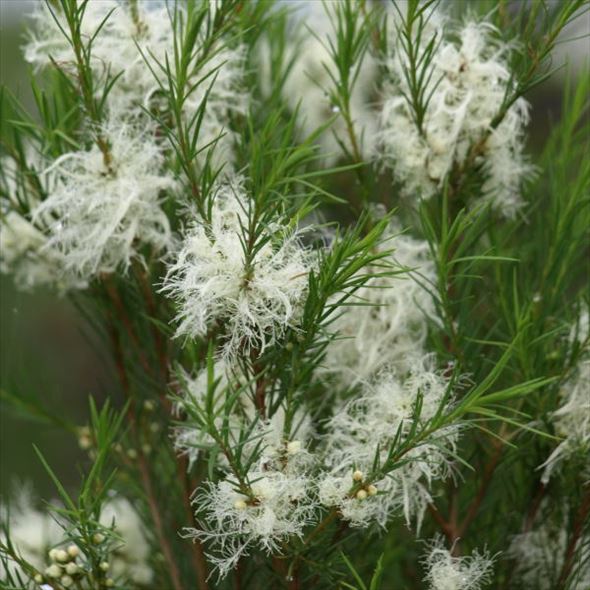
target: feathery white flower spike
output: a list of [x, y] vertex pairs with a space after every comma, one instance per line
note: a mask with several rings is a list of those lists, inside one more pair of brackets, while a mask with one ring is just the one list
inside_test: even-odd
[[392, 49], [386, 61], [389, 77], [381, 113], [380, 158], [402, 184], [406, 195], [429, 198], [441, 187], [453, 168], [463, 166], [468, 156], [475, 150], [474, 163], [480, 165], [487, 179], [483, 187], [483, 198], [492, 203], [493, 208], [506, 217], [514, 217], [523, 204], [520, 195], [522, 179], [534, 173], [523, 154], [524, 130], [529, 118], [529, 104], [521, 97], [510, 107], [499, 125], [495, 120], [512, 83], [509, 60], [513, 46], [497, 40], [497, 32], [490, 23], [470, 21], [457, 28], [436, 10], [431, 8], [421, 37], [413, 41], [419, 43], [418, 56], [423, 56], [429, 44], [434, 43], [433, 53], [427, 67], [425, 95], [429, 97], [421, 129], [419, 129], [407, 98], [411, 94], [405, 73], [410, 66], [406, 53], [400, 45], [398, 25], [395, 21], [391, 29], [394, 36], [390, 45]]
[[206, 490], [197, 495], [195, 502], [206, 508], [201, 523], [202, 529], [186, 529], [186, 535], [213, 543], [216, 553], [208, 556], [219, 572], [220, 577], [224, 577], [237, 563], [239, 559], [253, 548], [257, 547], [269, 553], [276, 553], [280, 551], [281, 543], [294, 536], [302, 537], [305, 527], [315, 521], [316, 503], [311, 494], [310, 480], [304, 476], [290, 476], [280, 472], [254, 471], [247, 476], [252, 483], [248, 495], [236, 491], [236, 481], [225, 480], [215, 484], [209, 484]]
[[425, 580], [428, 584], [428, 590], [479, 590], [490, 583], [492, 574], [493, 560], [487, 552], [480, 553], [476, 551], [470, 556], [455, 557], [445, 548], [442, 538], [438, 537], [430, 544], [428, 552], [423, 561], [427, 571]]
[[306, 469], [310, 462], [303, 463], [296, 458], [302, 451], [299, 447], [296, 453], [286, 453], [281, 462], [269, 463], [263, 458], [256, 467], [248, 472], [246, 484], [240, 485], [232, 475], [217, 483], [208, 482], [195, 497], [194, 503], [198, 507], [199, 529], [185, 529], [186, 536], [210, 542], [215, 552], [208, 556], [222, 579], [238, 563], [239, 559], [255, 547], [274, 554], [280, 552], [282, 543], [293, 536], [302, 537], [304, 528], [317, 520], [317, 500], [315, 494], [314, 481]]
[[[438, 431], [405, 454], [406, 463], [376, 480], [368, 481], [365, 475], [371, 472], [378, 448], [380, 463], [384, 462], [398, 432], [400, 445], [406, 439], [414, 420], [424, 423], [434, 416], [441, 404], [453, 401], [445, 398], [449, 381], [432, 369], [429, 357], [413, 365], [408, 376], [404, 380], [395, 374], [383, 374], [374, 386], [367, 386], [362, 397], [353, 399], [336, 412], [328, 424], [323, 451], [326, 471], [319, 477], [319, 494], [321, 502], [327, 506], [337, 506], [346, 520], [354, 527], [368, 527], [373, 521], [384, 528], [393, 514], [403, 513], [408, 523], [415, 517], [419, 529], [424, 511], [431, 500], [429, 486], [433, 481], [446, 478], [451, 472], [459, 431], [458, 425], [449, 426]], [[415, 416], [416, 404], [421, 396], [420, 416]], [[363, 489], [366, 494], [353, 493]]]
[[[111, 118], [126, 119], [146, 118], [142, 108], [150, 106], [160, 87], [155, 75], [161, 75], [159, 64], [166, 64], [166, 57], [174, 54], [174, 30], [173, 15], [176, 11], [185, 19], [185, 8], [180, 4], [173, 8], [164, 2], [136, 2], [134, 11], [129, 5], [115, 0], [91, 0], [85, 7], [81, 27], [84, 38], [90, 38], [99, 30], [92, 43], [91, 62], [97, 93], [101, 93], [110, 79], [117, 78], [107, 97], [107, 105]], [[229, 128], [230, 117], [237, 114], [245, 115], [249, 104], [249, 94], [243, 89], [245, 49], [240, 45], [230, 47], [218, 40], [206, 63], [199, 68], [193, 68], [186, 87], [192, 89], [185, 97], [183, 112], [187, 122], [192, 120], [207, 94], [207, 106], [201, 123], [198, 145], [203, 148], [214, 143], [213, 164], [216, 169], [224, 164], [224, 172], [231, 173], [233, 169], [235, 134]], [[32, 15], [36, 25], [25, 50], [25, 57], [37, 70], [51, 65], [51, 58], [66, 69], [74, 60], [73, 50], [56, 22], [63, 20], [59, 11], [52, 11], [43, 3], [39, 3]], [[199, 158], [205, 158], [207, 148]], [[197, 40], [195, 47], [203, 45]], [[175, 60], [168, 60], [173, 67]]]
[[214, 198], [210, 226], [200, 220], [186, 231], [183, 243], [165, 279], [163, 291], [176, 300], [179, 306], [177, 336], [202, 337], [215, 325], [224, 327], [225, 342], [222, 354], [227, 358], [240, 351], [261, 351], [278, 341], [289, 327], [296, 327], [307, 290], [308, 272], [312, 268], [310, 254], [299, 245], [298, 234], [278, 226], [264, 228], [264, 237], [269, 239], [256, 253], [250, 267], [246, 268], [244, 244], [249, 240], [245, 233], [253, 203], [238, 180], [231, 183], [218, 185]]
[[[114, 0], [91, 0], [85, 4], [81, 24], [82, 37], [86, 40], [96, 34], [92, 44], [91, 65], [97, 88], [105, 85], [110, 77], [119, 77], [108, 97], [109, 106], [118, 113], [137, 111], [144, 104], [149, 91], [156, 83], [154, 77], [138, 49], [137, 44], [146, 55], [152, 54], [162, 58], [166, 50], [171, 48], [172, 26], [168, 10], [163, 4], [136, 2], [136, 18], [127, 5]], [[50, 66], [52, 61], [67, 69], [73, 66], [75, 56], [72, 48], [61, 28], [68, 32], [68, 27], [61, 11], [53, 9], [44, 3], [38, 3], [31, 15], [33, 25], [29, 31], [29, 39], [24, 49], [25, 60], [37, 71]]]
[[[216, 482], [206, 482], [197, 492], [194, 502], [198, 519], [198, 527], [184, 529], [185, 536], [210, 542], [212, 552], [208, 557], [222, 579], [235, 566], [240, 558], [255, 547], [274, 554], [280, 551], [282, 543], [293, 536], [301, 537], [306, 526], [316, 521], [318, 504], [313, 472], [315, 460], [307, 448], [311, 434], [311, 422], [304, 409], [300, 407], [292, 418], [290, 431], [286, 429], [286, 411], [281, 405], [268, 419], [261, 419], [249, 393], [245, 389], [236, 404], [239, 408], [229, 425], [230, 431], [236, 431], [235, 441], [240, 440], [242, 461], [252, 465], [246, 474], [239, 475], [234, 471], [235, 465], [228, 459], [217, 464], [226, 475]], [[218, 383], [229, 383], [231, 379], [228, 364], [218, 361], [225, 371]], [[244, 440], [239, 434], [249, 432], [249, 440]], [[227, 394], [223, 387], [222, 397]], [[227, 419], [222, 426], [227, 427]]]
[[102, 151], [94, 144], [90, 149], [65, 154], [58, 159], [43, 173], [54, 177], [53, 186], [46, 200], [40, 203], [33, 212], [33, 221], [50, 218], [55, 221], [49, 226], [50, 236], [42, 252], [57, 250], [63, 257], [65, 268], [82, 279], [90, 280], [100, 274], [127, 270], [133, 259], [142, 261], [141, 249], [147, 245], [162, 256], [172, 244], [172, 238], [168, 217], [161, 208], [164, 192], [175, 189], [177, 183], [163, 168], [164, 160], [161, 149], [149, 133], [142, 133], [129, 125], [111, 122], [111, 126], [103, 131], [109, 145], [110, 162], [106, 163]]
[[[428, 243], [401, 234], [393, 224], [389, 231], [389, 238], [384, 241], [383, 248], [394, 251], [385, 259], [396, 269], [407, 268], [410, 272], [389, 277], [376, 277], [371, 279], [361, 288], [355, 291], [349, 301], [350, 305], [341, 307], [340, 314], [329, 327], [336, 335], [328, 346], [320, 373], [329, 375], [343, 385], [354, 385], [372, 378], [387, 367], [404, 372], [415, 359], [424, 356], [423, 347], [427, 334], [429, 320], [436, 316], [433, 298], [427, 289], [428, 285], [436, 283], [436, 272], [430, 256]], [[369, 268], [359, 272], [381, 272], [381, 268]]]

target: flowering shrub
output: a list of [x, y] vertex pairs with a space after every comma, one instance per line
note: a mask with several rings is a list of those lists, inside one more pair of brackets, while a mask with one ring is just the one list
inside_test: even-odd
[[555, 3], [476, 2], [335, 0], [324, 4], [233, 0], [50, 0], [35, 5], [23, 52], [31, 68], [36, 112], [30, 113], [7, 91], [1, 97], [0, 268], [24, 292], [43, 287], [76, 303], [117, 371], [110, 397], [100, 408], [91, 397], [88, 424], [77, 425], [35, 393], [3, 390], [5, 401], [66, 427], [84, 451], [80, 489], [63, 485], [41, 450], [35, 452], [56, 487], [56, 497], [43, 505], [31, 489], [3, 499], [0, 512], [0, 572], [3, 588], [54, 589], [322, 588], [468, 590], [503, 588], [586, 590], [590, 581], [590, 358], [588, 266], [590, 163], [587, 157], [589, 74], [567, 83], [562, 114], [542, 149], [527, 149], [528, 91], [548, 77], [550, 54], [562, 29], [583, 10], [583, 0]]

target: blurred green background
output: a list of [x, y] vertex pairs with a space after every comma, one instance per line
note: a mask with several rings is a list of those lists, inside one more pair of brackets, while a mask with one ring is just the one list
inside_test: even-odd
[[[85, 335], [84, 323], [74, 307], [66, 300], [44, 292], [24, 293], [16, 291], [10, 277], [0, 275], [0, 388], [15, 395], [35, 392], [48, 406], [67, 413], [67, 418], [81, 426], [86, 420], [89, 394], [100, 400], [107, 394], [113, 381], [113, 371], [108, 360], [102, 357], [91, 339]], [[41, 497], [52, 497], [54, 490], [31, 446], [37, 445], [65, 484], [74, 484], [78, 478], [77, 465], [84, 457], [74, 436], [42, 421], [31, 421], [0, 401], [0, 495], [9, 492], [15, 482], [31, 481]], [[27, 80], [28, 72], [20, 52], [23, 35], [24, 16], [36, 0], [0, 0], [0, 81], [30, 106], [31, 98]], [[529, 98], [533, 105], [529, 144], [531, 153], [541, 149], [552, 122], [558, 115], [564, 79], [563, 72]], [[560, 44], [555, 63], [569, 62], [573, 72], [587, 66], [590, 47], [587, 35], [574, 43]], [[590, 30], [590, 14], [585, 14], [567, 33], [567, 37], [574, 38]]]

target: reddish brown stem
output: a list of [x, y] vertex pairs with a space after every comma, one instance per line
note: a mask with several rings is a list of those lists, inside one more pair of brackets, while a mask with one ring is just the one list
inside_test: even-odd
[[445, 519], [434, 504], [428, 504], [428, 510], [449, 542], [452, 543], [453, 539], [453, 533], [450, 528], [449, 525]]
[[[207, 581], [208, 571], [202, 544], [197, 540], [192, 545], [192, 559], [200, 590], [208, 590], [209, 586]], [[184, 507], [189, 521], [194, 524], [194, 515], [191, 505], [190, 497], [191, 493], [186, 477], [188, 471], [186, 457], [176, 457], [177, 470], [182, 487]], [[128, 319], [119, 295], [112, 285], [107, 283], [107, 289], [112, 300], [118, 310], [121, 321], [128, 328], [128, 332], [134, 343], [139, 347], [139, 342]], [[126, 374], [122, 350], [119, 338], [113, 326], [114, 335], [113, 344], [115, 355], [115, 359], [122, 385], [125, 390], [129, 390], [129, 381]], [[160, 363], [160, 368], [162, 372], [162, 377], [166, 382], [168, 378], [168, 363], [165, 345], [162, 341], [159, 331], [154, 326], [154, 337]], [[156, 312], [155, 302], [144, 275], [140, 275], [140, 280], [149, 311], [155, 318]], [[173, 405], [162, 390], [160, 399], [165, 410], [170, 413]], [[149, 482], [149, 472], [149, 468], [147, 472]]]
[[237, 563], [234, 572], [234, 590], [242, 590], [242, 582], [243, 564], [241, 558]]
[[309, 534], [304, 541], [304, 545], [308, 545], [310, 541], [318, 535], [338, 516], [338, 512], [336, 509], [332, 509], [320, 523]]
[[[197, 575], [198, 583], [198, 587], [202, 590], [208, 590], [209, 586], [207, 581], [208, 575], [208, 568], [202, 545], [200, 541], [196, 540], [192, 545], [193, 549], [191, 555], [194, 569]], [[195, 521], [195, 517], [190, 498], [191, 494], [189, 481], [187, 476], [188, 472], [187, 460], [185, 456], [181, 456], [177, 458], [177, 471], [181, 481], [183, 490], [183, 498], [185, 511], [190, 522], [196, 525]]]
[[458, 537], [462, 537], [466, 532], [470, 524], [476, 517], [479, 511], [482, 502], [487, 492], [497, 466], [500, 460], [503, 450], [502, 446], [498, 446], [498, 448], [485, 468], [481, 483], [476, 496], [470, 505], [464, 518], [458, 528], [457, 533]]
[[340, 524], [337, 530], [333, 536], [332, 539], [332, 543], [330, 544], [334, 545], [341, 540], [344, 535], [346, 534], [349, 529], [349, 527], [348, 522], [343, 520]]
[[[144, 454], [139, 450], [139, 469], [148, 504], [149, 510], [156, 529], [156, 535], [169, 568], [170, 576], [175, 590], [182, 590], [182, 586], [178, 569], [171, 550], [166, 532], [163, 527], [159, 509], [152, 484], [149, 471]], [[118, 369], [121, 385], [127, 397], [131, 399], [132, 397], [130, 392], [129, 381], [125, 368], [124, 360], [119, 337], [114, 324], [111, 328], [111, 336], [113, 344], [113, 352], [115, 359], [115, 363]], [[130, 407], [129, 415], [132, 432], [137, 439], [137, 432], [135, 418], [133, 413]]]
[[287, 586], [288, 590], [300, 590], [300, 581], [298, 573], [295, 567], [290, 571], [288, 566], [284, 559], [275, 555], [272, 559], [273, 567], [281, 577], [281, 578], [287, 582]]
[[256, 406], [263, 420], [266, 416], [265, 391], [266, 387], [266, 383], [264, 379], [258, 379], [256, 382], [256, 390], [255, 394], [256, 400]]
[[144, 455], [140, 451], [139, 456], [139, 467], [143, 485], [145, 490], [149, 508], [156, 531], [157, 536], [165, 559], [168, 565], [171, 581], [175, 590], [183, 590], [180, 574], [169, 542], [167, 533], [164, 527], [152, 484], [148, 466]]
[[301, 587], [300, 582], [300, 578], [298, 570], [294, 570], [288, 579], [288, 589], [291, 590], [300, 590]]
[[523, 529], [523, 533], [527, 533], [532, 529], [535, 519], [540, 507], [546, 491], [546, 486], [540, 481], [538, 488], [524, 523]]
[[110, 321], [109, 331], [113, 352], [114, 361], [116, 366], [118, 375], [123, 391], [127, 394], [129, 391], [130, 387], [125, 368], [122, 348], [118, 332], [117, 331], [112, 320]]
[[503, 449], [502, 445], [498, 445], [496, 450], [492, 457], [485, 467], [484, 471], [478, 491], [474, 499], [470, 504], [464, 517], [459, 524], [458, 506], [455, 487], [451, 492], [449, 503], [449, 516], [447, 521], [437, 509], [434, 504], [428, 505], [428, 510], [449, 542], [453, 547], [453, 554], [458, 554], [459, 550], [457, 540], [464, 536], [470, 525], [477, 516], [480, 510], [481, 504], [487, 493], [489, 486], [501, 457]]
[[107, 292], [118, 314], [118, 318], [123, 325], [128, 336], [135, 346], [138, 356], [143, 368], [148, 374], [152, 374], [152, 367], [142, 352], [142, 348], [139, 340], [131, 322], [128, 317], [124, 306], [117, 290], [107, 278], [104, 282]]
[[[139, 460], [140, 472], [146, 493], [148, 504], [162, 550], [169, 567], [171, 579], [175, 590], [182, 590], [179, 572], [163, 526], [151, 479], [151, 475], [144, 455], [140, 450]], [[130, 383], [126, 371], [124, 358], [119, 335], [113, 322], [111, 322], [110, 329], [114, 358], [122, 388], [129, 400], [133, 399], [130, 390]], [[209, 590], [207, 579], [208, 574], [206, 561], [201, 543], [197, 541], [193, 544], [192, 559], [198, 582], [198, 587], [202, 590]], [[190, 503], [190, 492], [186, 480], [187, 466], [185, 457], [177, 457], [177, 469], [183, 489], [183, 498], [189, 521], [193, 522], [194, 516]], [[134, 435], [137, 439], [137, 433], [135, 417], [130, 406], [128, 415]], [[113, 288], [110, 294], [112, 301], [120, 301], [116, 292]], [[124, 309], [121, 304], [122, 317], [120, 318], [124, 325], [129, 322], [124, 313]], [[164, 395], [164, 405], [169, 411], [170, 405], [169, 401]]]
[[[169, 368], [168, 365], [168, 355], [167, 348], [161, 333], [155, 325], [152, 325], [152, 330], [162, 378], [166, 384], [168, 381]], [[157, 308], [151, 287], [148, 281], [145, 273], [142, 268], [136, 268], [136, 274], [146, 301], [148, 312], [152, 318], [157, 318]]]
[[259, 351], [252, 351], [251, 358], [253, 362], [253, 370], [256, 376], [255, 391], [255, 404], [260, 416], [264, 420], [266, 417], [266, 402], [265, 397], [267, 384], [267, 380], [262, 375], [262, 368], [256, 360]]
[[578, 543], [582, 534], [585, 525], [590, 514], [590, 487], [586, 492], [578, 509], [575, 518], [571, 535], [566, 549], [565, 558], [557, 585], [557, 589], [565, 589], [567, 581], [570, 575], [574, 565], [574, 560]]

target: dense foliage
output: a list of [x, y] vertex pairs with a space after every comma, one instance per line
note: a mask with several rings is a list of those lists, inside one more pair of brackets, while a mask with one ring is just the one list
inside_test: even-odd
[[36, 5], [24, 48], [37, 110], [29, 113], [6, 88], [1, 93], [0, 266], [24, 292], [43, 287], [75, 303], [100, 348], [112, 359], [119, 387], [101, 407], [91, 398], [87, 425], [74, 425], [63, 408], [49, 407], [41, 394], [19, 387], [1, 392], [10, 406], [69, 430], [87, 455], [79, 490], [62, 484], [40, 448], [35, 451], [56, 486], [56, 497], [42, 504], [32, 491], [4, 499], [0, 519], [0, 588], [53, 589], [319, 588], [468, 590], [486, 587], [585, 590], [590, 587], [590, 357], [588, 250], [590, 175], [587, 71], [564, 85], [562, 114], [541, 149], [531, 153], [525, 142], [531, 112], [526, 94], [551, 76], [551, 54], [566, 24], [589, 8], [584, 1], [472, 2], [338, 0], [333, 2], [52, 0]]

